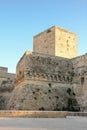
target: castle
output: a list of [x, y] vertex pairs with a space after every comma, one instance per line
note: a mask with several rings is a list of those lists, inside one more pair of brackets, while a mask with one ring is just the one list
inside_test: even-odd
[[[6, 70], [8, 69], [4, 68], [0, 68], [0, 70], [2, 70], [0, 77], [0, 109], [23, 110], [59, 110], [80, 111], [87, 111], [87, 84], [86, 86], [87, 80], [87, 54], [86, 54], [82, 56], [78, 56], [78, 42], [77, 35], [74, 33], [59, 27], [54, 26], [35, 36], [34, 37], [34, 41], [33, 52], [28, 51], [27, 50], [19, 61], [16, 68], [16, 75], [12, 74], [10, 74], [10, 78]], [[2, 72], [3, 73], [5, 73], [4, 77]]]

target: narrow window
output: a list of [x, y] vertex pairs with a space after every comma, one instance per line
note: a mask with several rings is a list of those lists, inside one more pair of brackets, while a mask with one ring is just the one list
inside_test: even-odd
[[84, 77], [81, 77], [81, 85], [85, 84], [84, 83]]
[[47, 84], [50, 86], [48, 87], [51, 87], [51, 83]]

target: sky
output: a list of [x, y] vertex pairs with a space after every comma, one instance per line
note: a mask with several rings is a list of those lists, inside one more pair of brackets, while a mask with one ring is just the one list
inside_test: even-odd
[[78, 55], [82, 55], [86, 53], [87, 53], [87, 0], [0, 0], [0, 66], [8, 67], [8, 71], [12, 73], [15, 73], [16, 71], [16, 66], [18, 62], [23, 55], [26, 50], [28, 50], [32, 51], [33, 49], [33, 36], [55, 25], [66, 29], [76, 33], [78, 36]]

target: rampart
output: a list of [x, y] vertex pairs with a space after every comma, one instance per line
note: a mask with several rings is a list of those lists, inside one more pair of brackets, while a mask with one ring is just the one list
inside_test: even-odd
[[50, 110], [62, 110], [73, 109], [71, 108], [67, 108], [69, 107], [68, 100], [73, 100], [73, 105], [76, 106], [72, 108], [74, 109], [77, 105], [78, 108], [78, 104], [75, 99], [75, 95], [73, 89], [73, 87], [77, 86], [78, 82], [77, 81], [76, 74], [73, 67], [72, 61], [66, 58], [57, 57], [49, 55], [36, 53], [34, 52], [26, 52], [20, 60], [17, 65], [16, 72], [16, 79], [14, 92], [8, 103], [7, 108], [7, 109], [16, 110]]

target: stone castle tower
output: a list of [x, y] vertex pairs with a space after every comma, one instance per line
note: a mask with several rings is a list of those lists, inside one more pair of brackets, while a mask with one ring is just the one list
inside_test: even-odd
[[78, 53], [77, 39], [77, 35], [76, 34], [69, 31], [56, 26], [54, 26], [49, 29], [35, 36], [34, 37], [34, 42], [33, 51], [36, 52], [44, 54], [47, 54], [55, 56], [63, 57], [68, 58], [72, 58], [77, 57]]
[[[87, 54], [81, 56], [77, 56], [78, 51], [77, 42], [77, 35], [67, 30], [54, 26], [39, 34], [34, 37], [34, 45], [33, 52], [27, 51], [24, 54], [20, 59], [16, 67], [16, 75], [13, 79], [11, 74], [7, 73], [7, 68], [0, 68], [0, 72], [1, 76], [0, 81], [0, 109], [23, 110], [49, 110], [53, 111], [66, 110], [72, 111], [71, 110], [77, 111], [81, 110], [82, 111], [87, 111]], [[15, 79], [15, 84], [14, 82]]]

